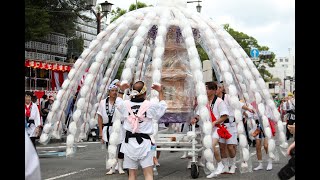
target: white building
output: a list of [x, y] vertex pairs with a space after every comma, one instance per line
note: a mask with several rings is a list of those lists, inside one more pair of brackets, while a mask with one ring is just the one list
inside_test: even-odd
[[[274, 78], [279, 78], [281, 79], [280, 90], [280, 94], [286, 93], [289, 91], [293, 91], [295, 88], [295, 60], [293, 55], [292, 57], [289, 53], [289, 56], [285, 57], [277, 57], [275, 58], [276, 64], [275, 62], [275, 67], [267, 67], [267, 70], [272, 74]], [[285, 79], [286, 77], [286, 81]], [[284, 82], [285, 80], [285, 84]]]

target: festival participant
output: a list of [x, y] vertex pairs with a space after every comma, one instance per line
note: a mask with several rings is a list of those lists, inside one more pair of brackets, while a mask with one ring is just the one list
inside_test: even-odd
[[[153, 161], [154, 153], [151, 149], [153, 144], [150, 137], [154, 132], [152, 119], [160, 119], [164, 114], [167, 108], [167, 104], [164, 100], [163, 93], [161, 85], [157, 84], [153, 84], [151, 88], [155, 90], [159, 93], [159, 101], [160, 102], [156, 103], [146, 100], [146, 96], [147, 88], [143, 81], [138, 81], [133, 84], [131, 94], [130, 93], [131, 99], [129, 100], [121, 101], [117, 104], [117, 108], [120, 112], [121, 115], [124, 120], [123, 126], [126, 132], [125, 138], [122, 142], [120, 152], [124, 153], [124, 168], [129, 169], [129, 180], [136, 180], [138, 167], [139, 165], [142, 167], [145, 180], [153, 180], [153, 167], [154, 163]], [[118, 97], [122, 98], [124, 90], [130, 87], [129, 84], [123, 83], [125, 84], [120, 85], [120, 89]]]
[[[112, 83], [111, 82], [108, 88], [108, 96], [107, 98], [102, 100], [99, 104], [98, 110], [97, 112], [98, 116], [99, 134], [99, 138], [101, 139], [101, 143], [105, 144], [106, 145], [106, 149], [108, 149], [108, 147], [112, 130], [113, 121], [112, 121], [117, 103], [122, 99], [118, 98], [117, 99], [118, 86], [116, 86], [116, 84], [119, 80], [115, 79]], [[121, 145], [120, 143], [118, 146], [118, 170], [119, 174], [125, 174], [125, 173], [123, 169], [123, 160], [124, 156], [123, 153], [119, 152]], [[110, 175], [114, 173], [115, 173], [115, 167], [117, 166], [112, 166], [108, 172], [107, 171], [106, 175]]]
[[27, 127], [26, 130], [35, 148], [36, 148], [36, 141], [35, 143], [36, 138], [40, 136], [39, 132], [40, 134], [41, 123], [39, 110], [36, 104], [31, 101], [31, 97], [32, 98], [29, 94], [26, 93], [25, 98], [25, 118], [27, 123]]

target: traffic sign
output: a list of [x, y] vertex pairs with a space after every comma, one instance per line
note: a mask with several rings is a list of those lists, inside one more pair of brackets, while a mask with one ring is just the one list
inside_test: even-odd
[[259, 56], [259, 50], [257, 49], [251, 49], [250, 53], [251, 57], [256, 58]]

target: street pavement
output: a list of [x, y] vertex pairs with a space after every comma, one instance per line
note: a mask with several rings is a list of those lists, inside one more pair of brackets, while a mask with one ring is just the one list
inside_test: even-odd
[[[106, 149], [101, 149], [101, 144], [98, 142], [88, 142], [78, 143], [77, 151], [74, 157], [66, 158], [65, 155], [65, 143], [61, 142], [60, 143], [54, 142], [56, 143], [50, 143], [46, 145], [38, 145], [37, 150], [39, 155], [42, 179], [47, 180], [61, 179], [62, 180], [80, 180], [84, 179], [97, 180], [123, 180], [127, 179], [127, 174], [121, 175], [117, 174], [111, 175], [105, 175], [106, 171], [105, 169]], [[182, 152], [169, 152], [163, 151], [159, 159], [160, 167], [158, 167], [158, 175], [153, 179], [158, 180], [179, 180], [192, 179], [190, 170], [186, 168], [188, 160], [186, 159], [180, 159]], [[263, 180], [278, 179], [277, 174], [281, 168], [287, 164], [289, 157], [283, 156], [279, 151], [279, 161], [273, 163], [273, 169], [270, 171], [262, 170], [245, 173], [240, 173], [238, 168], [235, 174], [222, 174], [215, 179], [233, 179], [242, 180], [255, 179]], [[250, 147], [251, 158], [253, 167], [257, 166], [257, 161], [255, 153], [255, 147]], [[202, 180], [207, 179], [205, 174], [203, 168], [200, 168], [200, 172], [198, 180]], [[264, 169], [267, 165], [267, 157], [263, 149], [263, 159]], [[141, 168], [138, 174], [138, 180], [144, 180]], [[239, 167], [239, 163], [237, 163], [237, 167]], [[296, 178], [294, 176], [291, 180]], [[291, 143], [292, 139], [288, 142]]]

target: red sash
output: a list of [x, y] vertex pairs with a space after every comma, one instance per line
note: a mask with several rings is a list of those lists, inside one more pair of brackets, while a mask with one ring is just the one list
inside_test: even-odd
[[30, 117], [32, 105], [32, 103], [31, 101], [29, 106], [28, 108], [26, 104], [25, 103], [25, 108], [26, 112], [25, 116], [28, 117]]
[[[226, 127], [223, 125], [217, 124], [214, 126], [218, 127], [217, 132], [220, 138], [228, 139], [232, 137], [232, 136], [228, 131]], [[208, 103], [207, 106], [207, 107], [210, 113], [211, 118], [212, 122], [216, 121], [216, 118], [210, 106], [209, 105]]]

